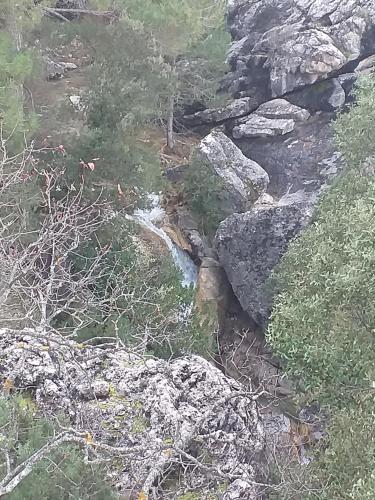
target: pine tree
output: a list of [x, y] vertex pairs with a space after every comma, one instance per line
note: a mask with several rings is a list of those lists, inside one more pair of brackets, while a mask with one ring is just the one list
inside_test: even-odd
[[36, 115], [26, 109], [25, 100], [24, 84], [33, 71], [33, 58], [32, 51], [28, 49], [25, 39], [39, 22], [42, 15], [42, 4], [33, 0], [22, 0], [15, 2], [11, 0], [0, 0], [0, 65], [1, 69], [0, 76], [0, 119], [2, 130], [2, 139], [9, 139], [15, 148], [24, 146], [24, 137], [29, 137], [36, 126]]
[[170, 149], [174, 149], [173, 125], [176, 108], [191, 101], [206, 99], [214, 95], [220, 78], [224, 73], [225, 52], [229, 46], [229, 34], [225, 32], [224, 23], [225, 3], [221, 0], [146, 0], [142, 2], [135, 0], [123, 0], [129, 16], [141, 22], [145, 31], [154, 39], [160, 55], [166, 63], [168, 79], [167, 95], [161, 96], [163, 102], [167, 133], [167, 143]]

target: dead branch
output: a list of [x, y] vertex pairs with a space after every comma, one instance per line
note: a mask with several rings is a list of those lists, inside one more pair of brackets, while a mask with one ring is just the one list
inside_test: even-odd
[[[0, 497], [11, 493], [26, 477], [30, 475], [39, 462], [45, 459], [64, 444], [69, 443], [74, 443], [86, 449], [88, 453], [91, 451], [95, 452], [101, 451], [108, 455], [112, 458], [116, 456], [125, 456], [134, 455], [135, 457], [144, 452], [144, 450], [136, 447], [131, 449], [124, 447], [117, 447], [98, 442], [94, 442], [90, 433], [70, 429], [57, 435], [20, 464], [12, 470], [10, 464], [9, 457], [7, 457], [7, 472], [5, 477], [0, 483]], [[106, 461], [104, 457], [101, 457], [100, 462]]]
[[118, 13], [114, 11], [98, 11], [86, 9], [62, 8], [42, 7], [43, 11], [49, 16], [56, 17], [64, 21], [70, 21], [64, 14], [82, 15], [95, 16], [93, 17], [106, 18], [112, 20], [118, 18]]

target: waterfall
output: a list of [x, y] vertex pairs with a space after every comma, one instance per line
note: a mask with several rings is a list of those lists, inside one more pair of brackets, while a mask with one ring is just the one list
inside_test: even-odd
[[181, 271], [183, 276], [182, 285], [185, 287], [194, 286], [195, 288], [198, 278], [198, 271], [196, 266], [188, 253], [173, 243], [171, 239], [162, 228], [158, 227], [157, 224], [162, 222], [165, 216], [165, 211], [160, 205], [160, 198], [158, 195], [150, 194], [148, 198], [150, 202], [150, 208], [146, 209], [137, 209], [131, 218], [161, 238], [166, 244], [170, 252], [176, 267]]

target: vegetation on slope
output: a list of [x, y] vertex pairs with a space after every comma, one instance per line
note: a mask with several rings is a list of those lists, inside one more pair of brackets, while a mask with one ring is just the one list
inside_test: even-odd
[[316, 458], [306, 472], [307, 493], [295, 498], [354, 499], [374, 498], [375, 443], [371, 431], [375, 423], [374, 376], [375, 356], [374, 352], [375, 310], [373, 298], [375, 290], [375, 160], [373, 156], [375, 152], [375, 82], [372, 78], [362, 81], [357, 90], [357, 103], [349, 112], [340, 115], [336, 124], [337, 140], [346, 164], [346, 170], [325, 195], [320, 204], [313, 224], [290, 247], [275, 276], [280, 290], [273, 312], [268, 338], [275, 351], [282, 357], [288, 372], [296, 381], [301, 398], [308, 402], [319, 401], [330, 415], [328, 437], [320, 444]]
[[[159, 151], [147, 138], [148, 129], [164, 128], [170, 150], [174, 148], [174, 117], [186, 106], [201, 104], [214, 98], [220, 76], [224, 70], [224, 54], [230, 38], [223, 28], [223, 5], [210, 0], [157, 2], [124, 0], [116, 2], [116, 15], [113, 20], [87, 16], [68, 23], [58, 18], [42, 19], [43, 8], [56, 5], [50, 2], [0, 0], [0, 67], [0, 123], [2, 135], [0, 145], [0, 207], [1, 211], [0, 244], [1, 273], [0, 286], [0, 325], [4, 330], [30, 328], [45, 336], [61, 334], [79, 341], [82, 346], [96, 344], [121, 344], [140, 356], [155, 356], [167, 359], [194, 352], [209, 355], [213, 349], [213, 329], [204, 325], [196, 314], [186, 314], [194, 301], [194, 291], [182, 287], [180, 275], [169, 256], [157, 255], [143, 243], [141, 231], [125, 217], [137, 203], [143, 205], [145, 192], [159, 191], [163, 185]], [[77, 36], [92, 54], [94, 63], [86, 70], [90, 76], [90, 86], [82, 100], [85, 107], [85, 124], [77, 137], [67, 136], [62, 146], [48, 141], [48, 149], [37, 151], [27, 144], [37, 133], [38, 124], [34, 113], [32, 95], [26, 85], [41, 54], [31, 48], [39, 35], [50, 42], [54, 39], [62, 42]], [[112, 498], [111, 490], [104, 481], [105, 471], [94, 464], [85, 463], [82, 451], [69, 443], [48, 454], [21, 483], [9, 489], [9, 498]], [[56, 435], [61, 426], [45, 419], [28, 396], [10, 397], [16, 388], [6, 379], [0, 401], [1, 450], [0, 485], [9, 483], [8, 471], [31, 457]], [[107, 9], [110, 2], [91, 2], [91, 8]]]

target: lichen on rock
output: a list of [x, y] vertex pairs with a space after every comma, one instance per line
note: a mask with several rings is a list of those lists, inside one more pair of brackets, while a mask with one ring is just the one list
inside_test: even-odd
[[157, 491], [165, 470], [182, 470], [169, 498], [175, 498], [186, 490], [199, 489], [214, 491], [218, 483], [227, 482], [227, 490], [223, 498], [234, 498], [234, 492], [244, 499], [257, 498], [256, 473], [256, 457], [263, 449], [263, 429], [257, 412], [256, 403], [250, 392], [238, 383], [227, 378], [209, 362], [197, 356], [189, 356], [168, 362], [160, 359], [138, 357], [121, 348], [107, 349], [85, 347], [54, 335], [47, 339], [40, 337], [34, 332], [25, 330], [14, 337], [1, 330], [0, 342], [1, 352], [1, 377], [12, 381], [14, 388], [35, 393], [37, 404], [43, 413], [52, 416], [62, 412], [70, 417], [71, 424], [75, 429], [88, 432], [94, 443], [126, 451], [115, 458], [123, 464], [110, 471], [119, 491]]

